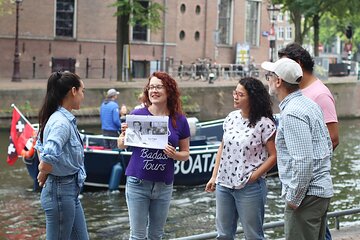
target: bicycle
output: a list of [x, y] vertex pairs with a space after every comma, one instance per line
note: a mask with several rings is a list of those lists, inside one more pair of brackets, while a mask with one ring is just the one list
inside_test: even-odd
[[187, 67], [181, 63], [180, 64], [178, 68], [178, 76], [180, 80], [189, 81], [187, 80], [194, 79], [196, 76], [196, 65], [193, 64]]
[[182, 80], [187, 81], [191, 79], [195, 80], [204, 79], [204, 73], [201, 65], [197, 65], [194, 61], [190, 66], [186, 66], [182, 64], [179, 65], [178, 70], [178, 76], [180, 80]]
[[210, 61], [207, 59], [202, 59], [198, 58], [196, 62], [194, 62], [189, 66], [185, 66], [180, 60], [180, 64], [178, 68], [178, 76], [181, 81], [183, 80], [186, 81], [191, 79], [195, 81], [200, 80], [205, 81], [209, 81], [209, 83], [211, 83], [218, 78], [220, 72], [217, 66], [216, 65], [212, 66], [211, 65]]
[[240, 64], [231, 64], [228, 66], [224, 66], [223, 69], [223, 75], [225, 79], [233, 80], [237, 80], [245, 76], [244, 66]]

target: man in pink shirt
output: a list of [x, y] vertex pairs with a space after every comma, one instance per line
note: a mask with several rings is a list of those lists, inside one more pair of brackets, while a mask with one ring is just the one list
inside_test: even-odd
[[[299, 63], [303, 71], [303, 77], [299, 85], [301, 90], [304, 95], [311, 99], [319, 105], [322, 110], [325, 122], [327, 126], [331, 139], [333, 147], [333, 151], [338, 146], [339, 142], [338, 121], [335, 106], [335, 101], [330, 91], [323, 82], [313, 75], [314, 62], [308, 51], [303, 48], [300, 44], [296, 43], [290, 43], [284, 49], [279, 50], [278, 54], [279, 58], [287, 57]], [[326, 231], [326, 240], [332, 240], [331, 235], [329, 230], [327, 226]]]

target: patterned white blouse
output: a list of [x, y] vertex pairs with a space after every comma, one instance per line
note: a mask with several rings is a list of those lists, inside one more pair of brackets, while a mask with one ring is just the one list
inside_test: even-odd
[[223, 137], [223, 141], [224, 143], [219, 168], [217, 176], [216, 183], [222, 186], [234, 189], [240, 189], [244, 187], [253, 172], [269, 157], [266, 148], [266, 143], [276, 130], [274, 122], [270, 118], [263, 117], [256, 123], [255, 127], [250, 127], [248, 119], [242, 117], [240, 109], [230, 113], [226, 118], [223, 125], [224, 132]]

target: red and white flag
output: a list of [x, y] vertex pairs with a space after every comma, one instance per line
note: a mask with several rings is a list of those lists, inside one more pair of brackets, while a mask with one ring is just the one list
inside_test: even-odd
[[35, 130], [28, 120], [24, 117], [18, 109], [14, 106], [13, 109], [12, 119], [10, 133], [8, 151], [7, 163], [12, 166], [16, 161], [21, 152], [24, 148], [26, 144], [29, 139], [35, 136]]

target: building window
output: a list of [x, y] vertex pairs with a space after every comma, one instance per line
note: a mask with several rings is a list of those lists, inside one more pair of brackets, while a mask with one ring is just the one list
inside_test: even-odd
[[291, 20], [290, 16], [290, 12], [289, 11], [285, 11], [285, 21], [290, 22]]
[[199, 41], [200, 37], [200, 35], [199, 31], [196, 31], [194, 37], [196, 41]]
[[278, 22], [283, 22], [284, 20], [284, 13], [283, 12], [279, 12], [277, 19]]
[[201, 11], [201, 7], [198, 5], [197, 4], [195, 11], [196, 14], [199, 15]]
[[181, 4], [180, 9], [181, 13], [185, 13], [186, 9], [186, 5], [185, 4]]
[[292, 40], [292, 27], [287, 27], [286, 30], [286, 40]]
[[133, 60], [131, 61], [132, 65], [132, 74], [133, 78], [147, 78], [150, 74], [150, 62], [145, 60], [141, 61], [135, 60]]
[[[142, 26], [138, 21], [132, 28], [132, 39], [135, 41], [147, 41], [148, 39], [148, 29], [146, 26]], [[147, 0], [138, 0], [142, 7], [146, 9], [149, 7], [149, 1]]]
[[185, 37], [185, 33], [182, 29], [182, 31], [180, 31], [179, 36], [180, 40], [183, 40]]
[[281, 49], [285, 48], [284, 44], [280, 43], [277, 43], [277, 49]]
[[220, 0], [219, 7], [218, 6], [219, 11], [218, 28], [218, 44], [222, 44], [227, 45], [231, 44], [231, 32], [232, 12], [232, 0]]
[[284, 35], [285, 35], [284, 31], [284, 27], [279, 27], [278, 30], [278, 39], [284, 39]]
[[260, 26], [259, 27], [260, 11], [260, 6], [261, 2], [257, 1], [247, 1], [246, 8], [246, 41], [249, 45], [254, 46], [259, 46]]
[[63, 37], [73, 37], [74, 29], [74, 1], [76, 0], [57, 0], [56, 3], [56, 36]]

